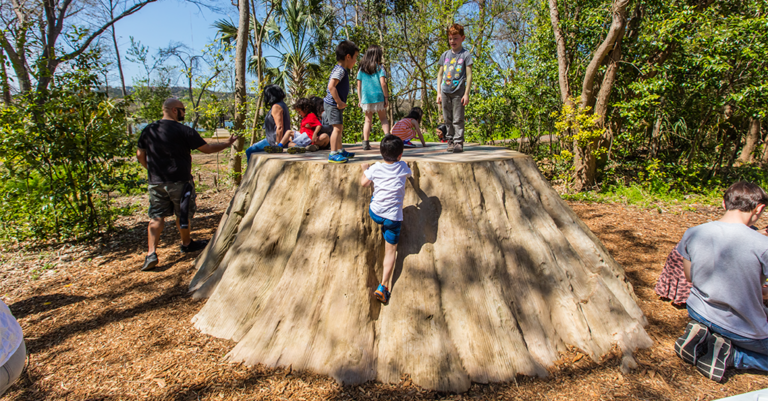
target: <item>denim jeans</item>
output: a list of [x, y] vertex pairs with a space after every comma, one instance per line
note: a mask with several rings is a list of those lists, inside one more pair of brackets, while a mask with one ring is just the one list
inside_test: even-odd
[[733, 347], [732, 347], [734, 367], [738, 369], [756, 369], [764, 371], [768, 371], [768, 338], [762, 339], [750, 339], [733, 333], [725, 329], [710, 322], [696, 312], [692, 308], [688, 307], [687, 309], [690, 317], [695, 320], [708, 327], [710, 331], [717, 333], [731, 340]]

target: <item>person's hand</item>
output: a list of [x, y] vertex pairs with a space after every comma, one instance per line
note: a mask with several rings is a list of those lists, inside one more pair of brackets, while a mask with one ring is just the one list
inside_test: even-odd
[[232, 134], [228, 140], [228, 145], [231, 145], [236, 142], [239, 138], [238, 136], [233, 135]]
[[438, 91], [438, 93], [436, 101], [437, 104], [441, 104], [441, 95]]
[[768, 226], [762, 229], [757, 230], [757, 232], [761, 234], [766, 235], [768, 236]]
[[347, 104], [345, 102], [341, 101], [341, 102], [337, 104], [337, 109], [342, 110], [347, 107]]
[[461, 104], [466, 107], [469, 103], [469, 96], [470, 95], [466, 94], [461, 98]]
[[360, 101], [358, 104], [358, 107], [362, 109], [363, 107], [362, 103]]
[[388, 108], [389, 104], [388, 100], [386, 98], [384, 101], [384, 105], [385, 109]]
[[361, 168], [364, 172], [366, 170], [371, 166], [367, 163], [363, 163], [362, 165], [361, 163]]

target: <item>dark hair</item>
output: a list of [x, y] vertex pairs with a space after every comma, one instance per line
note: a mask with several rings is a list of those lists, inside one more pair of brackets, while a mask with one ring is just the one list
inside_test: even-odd
[[754, 183], [743, 181], [739, 181], [730, 186], [726, 191], [723, 197], [726, 210], [738, 210], [744, 212], [751, 212], [760, 204], [768, 205], [768, 196], [764, 190]]
[[321, 109], [324, 109], [324, 100], [316, 95], [309, 99], [314, 103], [314, 111], [315, 115], [319, 118], [321, 114]]
[[381, 67], [383, 52], [382, 48], [377, 45], [371, 45], [366, 51], [364, 56], [360, 64], [360, 70], [365, 73], [371, 75], [376, 73]]
[[347, 40], [343, 40], [345, 41], [340, 42], [337, 47], [335, 52], [337, 61], [341, 61], [345, 60], [346, 56], [349, 55], [353, 57], [359, 50], [355, 43]]
[[464, 33], [464, 27], [458, 23], [454, 23], [447, 29], [448, 36], [452, 35], [456, 35], [465, 36]]
[[440, 124], [437, 128], [437, 130], [440, 130], [444, 136], [447, 132], [447, 128], [445, 124]]
[[303, 111], [307, 113], [316, 113], [316, 108], [315, 103], [311, 100], [307, 98], [300, 98], [293, 104], [293, 108], [299, 110]]
[[402, 139], [394, 135], [388, 134], [382, 140], [380, 146], [380, 151], [384, 160], [391, 162], [397, 161], [398, 157], [403, 154], [404, 145]]
[[267, 85], [263, 91], [264, 102], [266, 106], [270, 107], [275, 104], [281, 101], [286, 97], [285, 93], [281, 87], [277, 85]]
[[421, 122], [423, 114], [423, 110], [419, 107], [413, 107], [408, 114], [403, 118], [409, 118], [417, 120], [419, 122]]

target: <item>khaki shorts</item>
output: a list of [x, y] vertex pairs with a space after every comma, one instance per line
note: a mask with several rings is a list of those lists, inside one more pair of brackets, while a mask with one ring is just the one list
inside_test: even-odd
[[[160, 184], [148, 184], [149, 200], [149, 210], [148, 214], [151, 219], [168, 217], [174, 215], [180, 217], [180, 202], [183, 194], [183, 190], [187, 182], [169, 182]], [[196, 194], [194, 190], [194, 182], [190, 182], [192, 185], [192, 194], [190, 198], [188, 216], [191, 221], [196, 211]]]

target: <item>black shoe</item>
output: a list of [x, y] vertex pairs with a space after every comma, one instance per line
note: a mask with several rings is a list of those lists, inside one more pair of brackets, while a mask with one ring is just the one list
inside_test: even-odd
[[699, 358], [696, 364], [697, 370], [702, 374], [712, 380], [720, 382], [724, 375], [727, 367], [733, 366], [733, 348], [730, 339], [715, 333], [711, 333], [707, 338], [707, 353]]
[[707, 327], [696, 321], [689, 322], [683, 335], [676, 340], [674, 347], [674, 351], [679, 356], [687, 363], [695, 365], [700, 355], [706, 351], [706, 343], [709, 332]]
[[145, 257], [145, 261], [143, 266], [140, 271], [145, 271], [153, 269], [158, 264], [158, 260], [157, 256], [155, 252], [154, 252]]
[[370, 142], [365, 140], [363, 142], [363, 150], [371, 150]]
[[201, 250], [202, 250], [207, 246], [208, 242], [207, 240], [193, 240], [187, 246], [181, 245], [179, 250], [183, 253], [187, 253], [194, 252]]

